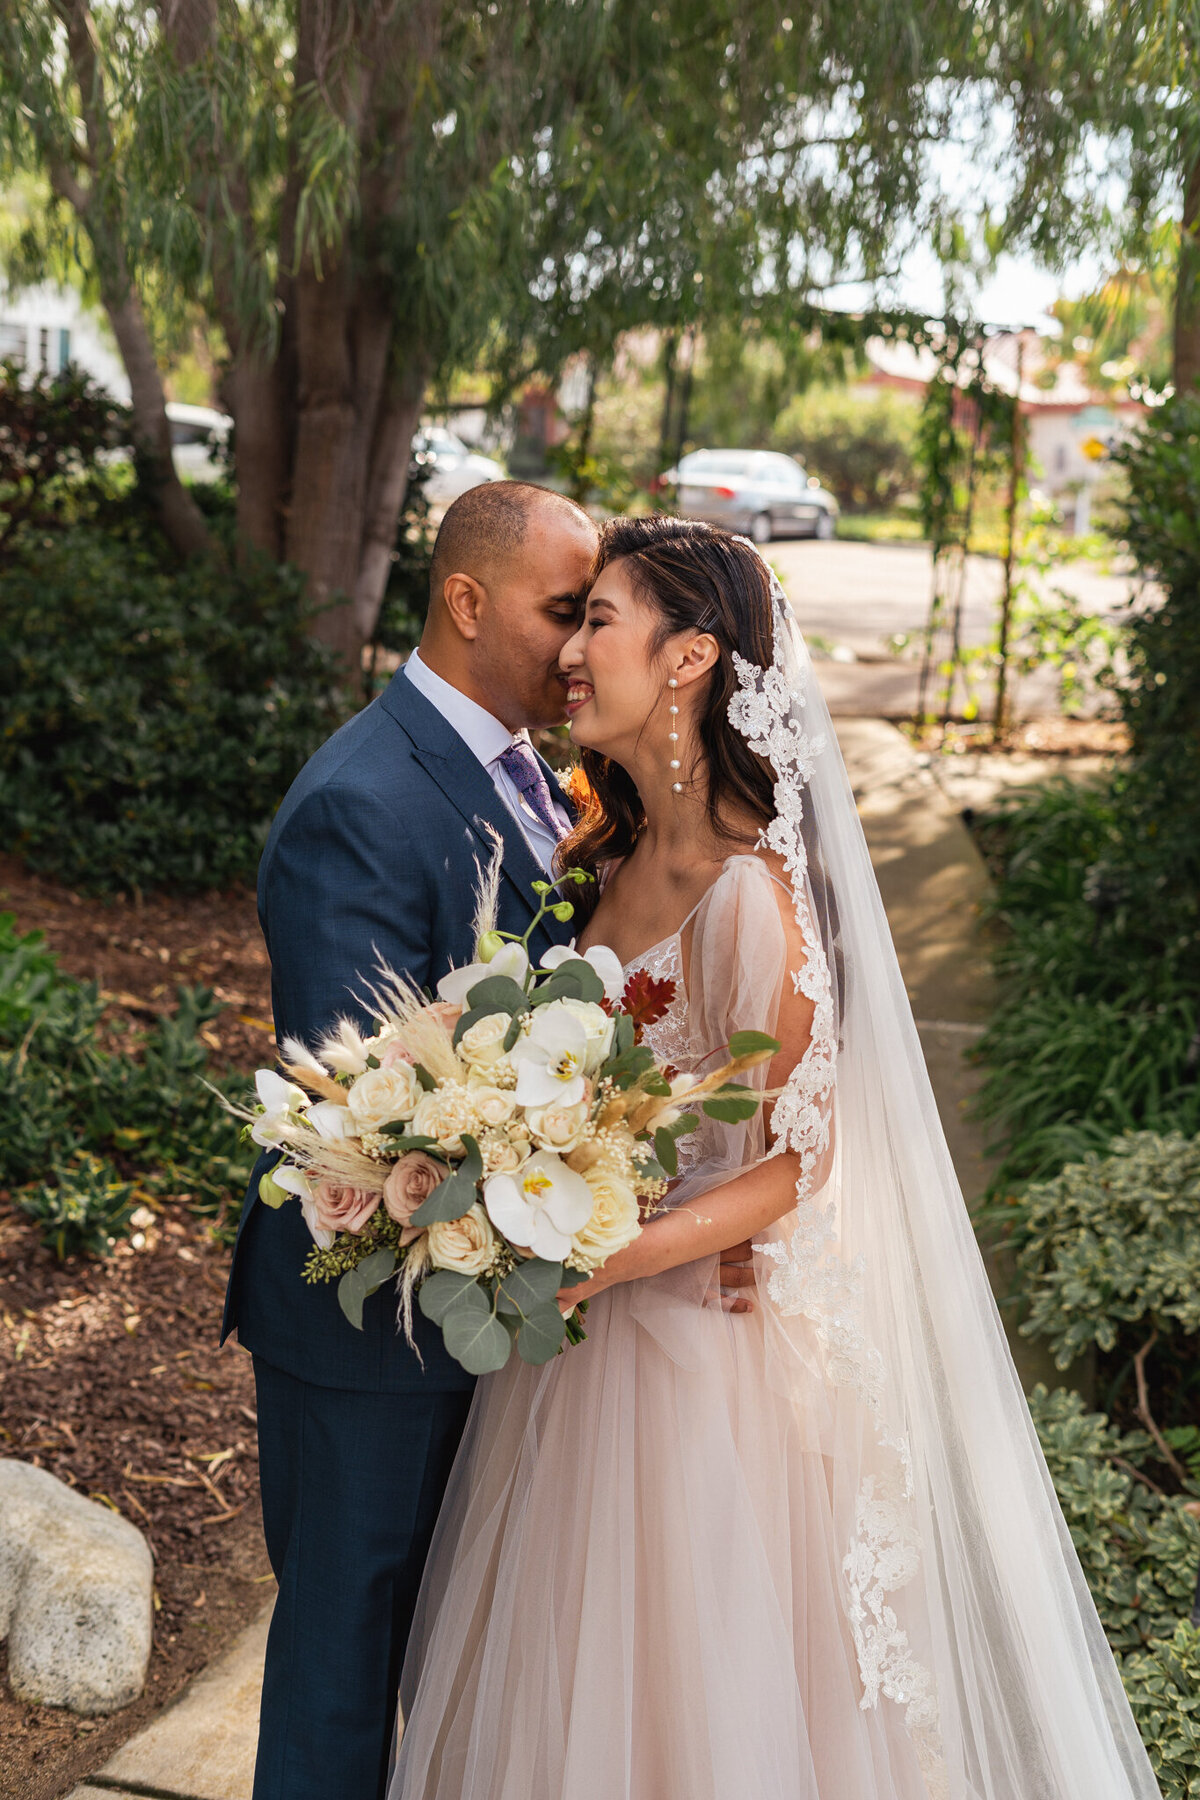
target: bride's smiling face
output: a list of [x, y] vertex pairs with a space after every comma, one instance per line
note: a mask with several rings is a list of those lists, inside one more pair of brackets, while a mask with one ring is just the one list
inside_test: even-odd
[[664, 742], [669, 723], [667, 710], [674, 697], [684, 711], [684, 692], [693, 678], [680, 670], [680, 689], [668, 691], [667, 682], [677, 662], [675, 639], [660, 642], [661, 620], [655, 608], [635, 592], [622, 559], [603, 568], [588, 595], [583, 623], [560, 654], [560, 666], [567, 678], [567, 705], [572, 741], [627, 765], [643, 734], [661, 724]]

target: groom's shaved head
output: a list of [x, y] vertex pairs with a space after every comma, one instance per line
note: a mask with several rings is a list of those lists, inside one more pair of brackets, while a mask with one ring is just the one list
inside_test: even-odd
[[430, 604], [420, 646], [421, 660], [512, 730], [561, 723], [565, 717], [565, 677], [559, 666], [559, 653], [576, 630], [583, 594], [598, 545], [598, 530], [582, 507], [554, 491], [527, 483], [503, 481], [483, 484], [464, 493], [447, 509], [435, 544], [431, 572]]
[[430, 601], [435, 605], [442, 596], [446, 579], [454, 573], [466, 574], [486, 585], [499, 567], [509, 562], [526, 542], [534, 516], [544, 511], [557, 514], [564, 524], [595, 532], [587, 513], [573, 501], [549, 489], [518, 481], [485, 482], [463, 493], [445, 512], [435, 543], [430, 574]]

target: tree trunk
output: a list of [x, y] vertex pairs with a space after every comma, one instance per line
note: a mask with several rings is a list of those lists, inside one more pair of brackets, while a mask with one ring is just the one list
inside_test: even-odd
[[103, 300], [130, 383], [135, 437], [148, 462], [143, 465], [143, 478], [151, 491], [165, 535], [178, 553], [186, 558], [211, 552], [212, 540], [203, 515], [179, 480], [173, 464], [164, 390], [145, 317], [136, 290], [128, 284], [121, 293], [106, 282], [103, 286]]
[[417, 358], [407, 365], [399, 379], [393, 381], [380, 418], [370, 462], [368, 495], [358, 576], [354, 592], [355, 625], [366, 643], [375, 630], [389, 575], [400, 516], [407, 489], [412, 442], [419, 420], [429, 373], [425, 360]]
[[1186, 173], [1175, 306], [1173, 343], [1174, 361], [1173, 379], [1176, 392], [1182, 394], [1194, 390], [1200, 381], [1200, 160], [1196, 160]]

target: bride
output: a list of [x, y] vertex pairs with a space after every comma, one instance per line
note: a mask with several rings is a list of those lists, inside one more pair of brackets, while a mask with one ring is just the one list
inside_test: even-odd
[[[759, 1078], [773, 1097], [749, 1124], [705, 1123], [680, 1145], [680, 1176], [641, 1237], [562, 1303], [587, 1295], [587, 1343], [536, 1369], [517, 1362], [480, 1381], [430, 1558], [401, 1688], [406, 1723], [388, 1800], [1149, 1800], [1159, 1794], [1042, 1461], [949, 1158], [844, 769], [804, 648], [777, 582], [750, 543], [696, 523], [654, 517], [607, 526], [580, 629], [562, 655], [591, 801], [560, 857], [601, 877], [582, 943], [608, 943], [627, 967], [675, 988], [648, 1041], [680, 1069], [697, 1070], [739, 1028], [771, 1031], [782, 1050]], [[710, 1303], [718, 1252], [751, 1237], [758, 1292], [754, 1309]]]

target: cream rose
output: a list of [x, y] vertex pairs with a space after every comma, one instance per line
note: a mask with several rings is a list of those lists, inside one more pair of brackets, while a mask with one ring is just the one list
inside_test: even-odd
[[508, 1013], [498, 1012], [481, 1018], [461, 1036], [457, 1048], [459, 1054], [471, 1069], [486, 1069], [504, 1055], [503, 1041], [511, 1025], [511, 1017]]
[[589, 1103], [585, 1100], [571, 1106], [552, 1103], [547, 1105], [526, 1110], [525, 1120], [533, 1141], [539, 1148], [553, 1150], [564, 1154], [578, 1147], [588, 1121]]
[[348, 1092], [348, 1106], [359, 1131], [380, 1130], [389, 1123], [411, 1119], [422, 1091], [412, 1065], [397, 1061], [393, 1066], [369, 1069], [355, 1080]]
[[477, 1202], [460, 1219], [431, 1225], [426, 1232], [431, 1261], [434, 1267], [465, 1275], [478, 1276], [485, 1274], [493, 1267], [500, 1249], [500, 1242], [482, 1206]]
[[322, 1230], [359, 1233], [380, 1205], [380, 1193], [341, 1185], [324, 1178], [312, 1186], [311, 1195], [312, 1211], [317, 1224]]
[[589, 1271], [599, 1268], [612, 1255], [632, 1242], [639, 1234], [641, 1226], [637, 1198], [631, 1186], [620, 1178], [593, 1168], [583, 1175], [594, 1197], [593, 1213], [585, 1226], [572, 1237], [569, 1261], [573, 1267]]
[[513, 1136], [500, 1130], [487, 1133], [479, 1140], [485, 1175], [500, 1173], [513, 1173], [523, 1165], [531, 1153], [531, 1144], [527, 1138]]
[[481, 1080], [472, 1080], [468, 1085], [470, 1102], [481, 1125], [491, 1128], [499, 1127], [507, 1123], [514, 1113], [516, 1106], [515, 1095], [512, 1090], [505, 1090]]
[[411, 1151], [399, 1158], [392, 1167], [384, 1183], [383, 1204], [390, 1218], [403, 1227], [401, 1242], [407, 1245], [420, 1235], [420, 1229], [410, 1225], [412, 1214], [420, 1208], [446, 1175], [445, 1167], [421, 1151]]
[[476, 1122], [471, 1096], [466, 1086], [450, 1083], [421, 1095], [412, 1117], [412, 1134], [434, 1138], [450, 1154], [460, 1154], [463, 1149], [461, 1135], [463, 1131], [471, 1132]]

